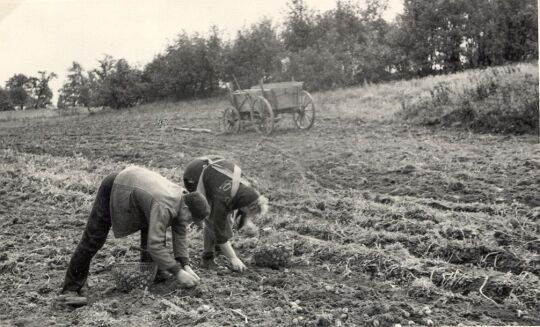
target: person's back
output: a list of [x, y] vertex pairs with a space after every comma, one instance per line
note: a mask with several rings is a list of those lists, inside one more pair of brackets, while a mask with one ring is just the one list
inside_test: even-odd
[[137, 231], [140, 227], [148, 224], [147, 217], [151, 217], [150, 213], [155, 200], [163, 207], [171, 211], [171, 216], [175, 217], [178, 213], [181, 196], [184, 192], [184, 189], [178, 185], [171, 182], [162, 176], [145, 168], [133, 166], [121, 171], [115, 179], [112, 190], [111, 199], [111, 211], [113, 231], [116, 237], [126, 236]]
[[217, 156], [210, 156], [208, 157], [203, 157], [197, 158], [191, 161], [185, 168], [183, 177], [184, 185], [189, 192], [193, 192], [197, 190], [197, 188], [201, 175], [206, 168], [215, 164], [219, 164], [223, 166], [231, 172], [234, 168], [234, 163], [221, 157]]
[[239, 169], [233, 161], [216, 156], [195, 158], [186, 167], [184, 171], [184, 185], [189, 192], [199, 191], [205, 195], [210, 203], [217, 201], [221, 202], [227, 207], [227, 211], [234, 210], [249, 204], [245, 201], [254, 201], [259, 195], [250, 185], [242, 174], [237, 177], [237, 188], [233, 186], [235, 177], [234, 176], [235, 167]]

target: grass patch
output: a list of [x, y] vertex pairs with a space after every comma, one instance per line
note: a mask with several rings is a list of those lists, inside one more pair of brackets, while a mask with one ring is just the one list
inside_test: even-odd
[[466, 72], [464, 80], [441, 80], [420, 95], [402, 104], [402, 109], [397, 116], [414, 123], [426, 125], [437, 125], [467, 128], [479, 132], [487, 132], [509, 134], [533, 134], [538, 133], [539, 121], [539, 111], [538, 66], [529, 64], [523, 64]]

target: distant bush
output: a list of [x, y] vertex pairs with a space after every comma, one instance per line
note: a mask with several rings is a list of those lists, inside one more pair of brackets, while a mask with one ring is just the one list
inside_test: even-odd
[[108, 106], [115, 109], [130, 107], [135, 105], [140, 100], [142, 92], [140, 85], [140, 71], [131, 67], [125, 59], [120, 59], [115, 62], [110, 71], [105, 77], [98, 87], [97, 92], [98, 105]]
[[15, 109], [13, 104], [7, 91], [0, 87], [0, 111], [10, 111]]
[[427, 125], [437, 125], [469, 128], [475, 131], [486, 132], [519, 134], [538, 133], [539, 123], [539, 85], [538, 73], [523, 72], [519, 66], [507, 66], [505, 67], [495, 68], [469, 74], [466, 81], [454, 82], [440, 82], [430, 89], [428, 96], [422, 96], [408, 103], [402, 103], [402, 110], [399, 115], [403, 118], [412, 122]]

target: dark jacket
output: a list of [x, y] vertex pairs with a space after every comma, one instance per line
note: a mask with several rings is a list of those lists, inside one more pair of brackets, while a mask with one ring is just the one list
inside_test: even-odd
[[[185, 190], [156, 173], [144, 168], [133, 166], [125, 169], [115, 178], [111, 194], [110, 207], [112, 223], [112, 227], [115, 237], [123, 237], [141, 230], [148, 230], [148, 239], [147, 248], [149, 253], [160, 268], [165, 270], [176, 271], [180, 268], [174, 258], [179, 258], [186, 264], [188, 256], [187, 237], [187, 227], [189, 223], [180, 216], [180, 202]], [[172, 229], [172, 233], [174, 257], [170, 255], [168, 250], [165, 246], [166, 230], [170, 225]]]
[[[234, 198], [231, 193], [232, 183], [232, 177], [235, 164], [231, 161], [218, 157], [207, 158], [203, 157], [196, 159], [189, 163], [184, 172], [184, 183], [187, 189], [192, 192], [196, 190], [204, 194], [208, 202], [211, 206], [211, 212], [207, 222], [214, 233], [217, 244], [222, 244], [227, 242], [233, 235], [231, 221], [227, 218], [228, 214], [235, 210], [250, 204], [259, 198], [259, 193], [249, 185], [247, 181], [242, 178], [240, 184]], [[202, 174], [202, 185], [198, 183]], [[214, 160], [215, 164], [211, 164]]]

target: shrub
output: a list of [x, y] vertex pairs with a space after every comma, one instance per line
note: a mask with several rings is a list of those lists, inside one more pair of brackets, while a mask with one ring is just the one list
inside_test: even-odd
[[0, 111], [8, 111], [13, 110], [15, 109], [13, 104], [10, 98], [9, 93], [5, 90], [1, 88], [0, 89]]
[[464, 83], [439, 82], [429, 90], [429, 96], [422, 96], [407, 104], [402, 104], [403, 108], [399, 115], [403, 118], [412, 122], [427, 125], [438, 125], [468, 128], [480, 132], [510, 133], [514, 134], [537, 133], [539, 126], [539, 101], [538, 74], [532, 74], [528, 72], [522, 72], [518, 66], [509, 66], [481, 71], [479, 74], [470, 73]]

